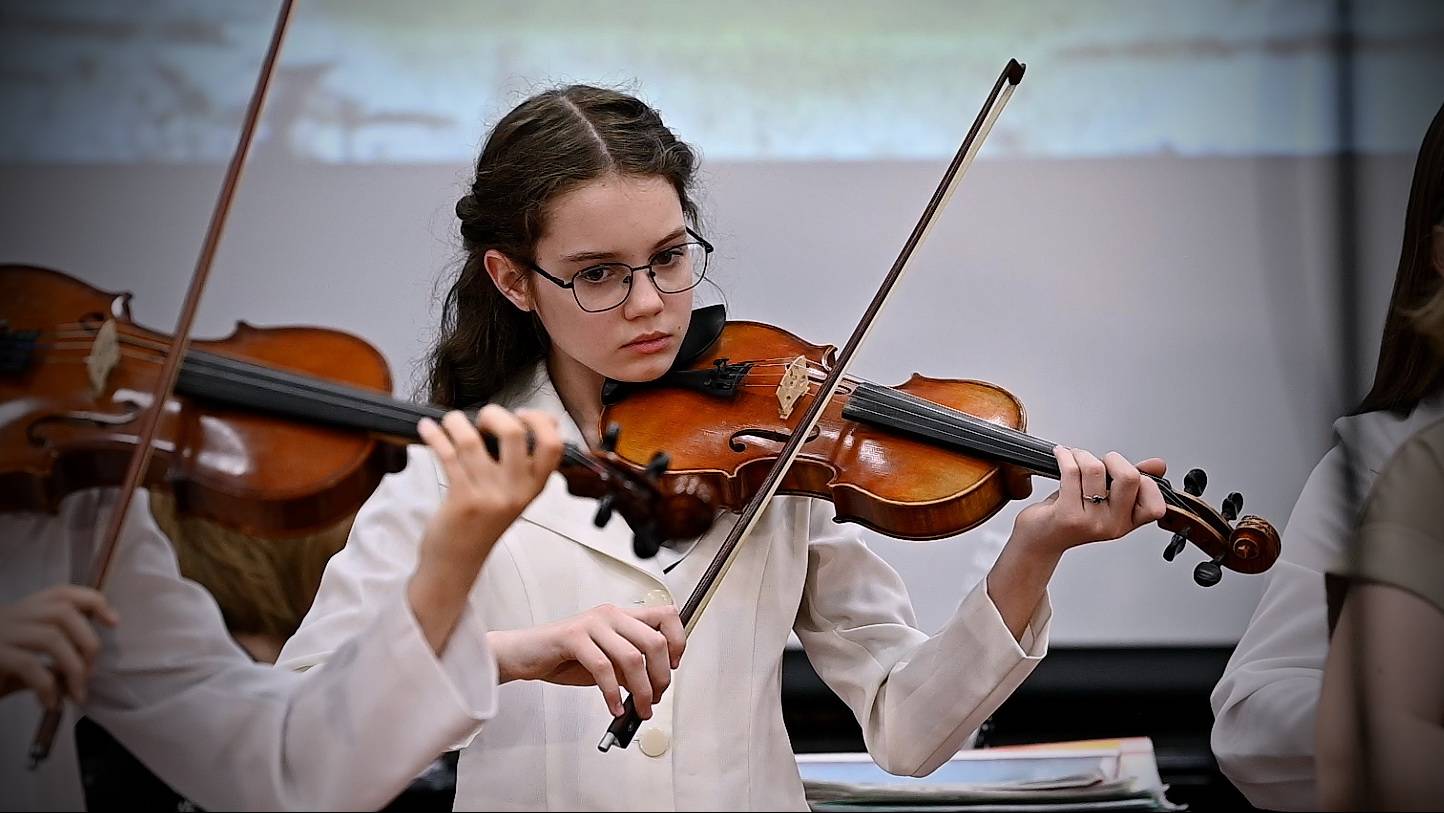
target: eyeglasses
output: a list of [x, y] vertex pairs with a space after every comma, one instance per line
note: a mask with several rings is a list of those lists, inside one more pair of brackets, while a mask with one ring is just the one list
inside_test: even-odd
[[528, 264], [531, 269], [559, 287], [571, 290], [579, 306], [586, 312], [601, 312], [621, 306], [631, 293], [634, 273], [645, 271], [658, 291], [664, 294], [682, 293], [695, 287], [704, 279], [713, 246], [690, 228], [685, 232], [695, 240], [670, 246], [655, 253], [648, 264], [634, 267], [623, 263], [598, 263], [580, 270], [568, 281], [547, 272], [534, 263]]

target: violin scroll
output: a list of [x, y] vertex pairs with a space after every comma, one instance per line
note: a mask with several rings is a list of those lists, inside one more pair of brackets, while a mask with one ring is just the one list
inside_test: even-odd
[[619, 512], [633, 532], [634, 551], [641, 559], [654, 556], [664, 541], [694, 538], [707, 532], [714, 520], [713, 507], [717, 501], [714, 490], [699, 477], [686, 475], [663, 478], [670, 460], [665, 453], [658, 452], [641, 472], [614, 453], [621, 428], [614, 424], [604, 432], [599, 450], [584, 456], [564, 456], [560, 471], [567, 480], [569, 492], [576, 496], [597, 499], [598, 505], [593, 521], [596, 528], [604, 527]]
[[1164, 493], [1167, 513], [1157, 523], [1166, 530], [1173, 531], [1174, 536], [1163, 552], [1164, 559], [1171, 562], [1187, 543], [1192, 543], [1212, 558], [1195, 566], [1194, 577], [1199, 586], [1212, 587], [1221, 581], [1223, 568], [1249, 574], [1263, 573], [1276, 561], [1282, 547], [1278, 531], [1266, 520], [1255, 515], [1238, 516], [1243, 504], [1243, 496], [1237, 492], [1229, 493], [1218, 510], [1201, 498], [1208, 479], [1202, 469], [1193, 469], [1185, 477], [1184, 491], [1175, 491], [1168, 481], [1160, 478], [1158, 482]]

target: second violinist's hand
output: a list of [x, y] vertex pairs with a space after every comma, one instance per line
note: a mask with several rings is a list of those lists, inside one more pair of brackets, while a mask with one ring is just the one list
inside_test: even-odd
[[[448, 480], [444, 501], [427, 526], [421, 543], [417, 568], [408, 585], [408, 599], [422, 631], [435, 652], [441, 654], [459, 617], [482, 565], [499, 538], [542, 489], [561, 458], [562, 444], [555, 419], [542, 413], [524, 410], [514, 414], [494, 404], [481, 409], [474, 426], [460, 410], [448, 413], [440, 424], [423, 418], [417, 430], [439, 460]], [[494, 459], [483, 442], [482, 431], [497, 439], [498, 454]], [[528, 432], [533, 444], [528, 447]]]
[[[444, 502], [429, 524], [422, 545], [422, 558], [472, 573], [479, 568], [497, 540], [544, 487], [549, 475], [556, 470], [563, 447], [554, 417], [526, 409], [514, 414], [497, 405], [487, 405], [479, 413], [474, 426], [461, 411], [448, 412], [440, 425], [423, 418], [418, 428], [422, 438], [438, 457], [448, 480]], [[482, 438], [483, 431], [497, 439], [497, 459], [488, 452]], [[531, 433], [535, 445], [529, 452], [527, 434]]]
[[[1164, 516], [1165, 504], [1157, 483], [1145, 475], [1162, 476], [1167, 469], [1163, 459], [1152, 458], [1134, 465], [1117, 452], [1110, 452], [1101, 460], [1087, 451], [1058, 446], [1053, 450], [1061, 473], [1058, 490], [1047, 498], [1024, 509], [1015, 520], [1014, 536], [1046, 552], [1059, 554], [1082, 544], [1117, 539], [1137, 528], [1157, 521]], [[1100, 502], [1089, 501], [1089, 495], [1101, 495], [1107, 498]]]
[[62, 585], [40, 591], [11, 604], [0, 606], [0, 697], [20, 689], [31, 689], [45, 707], [54, 708], [67, 696], [79, 702], [86, 701], [88, 681], [101, 647], [100, 639], [92, 627], [93, 620], [114, 628], [120, 619], [102, 594], [92, 589], [75, 585]]

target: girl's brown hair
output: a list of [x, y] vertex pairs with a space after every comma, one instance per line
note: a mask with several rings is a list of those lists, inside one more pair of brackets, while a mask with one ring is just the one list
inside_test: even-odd
[[489, 401], [523, 371], [545, 357], [549, 341], [533, 314], [518, 309], [500, 293], [486, 271], [483, 259], [488, 250], [497, 250], [523, 266], [534, 261], [533, 250], [545, 227], [546, 207], [555, 197], [586, 182], [612, 174], [666, 178], [677, 192], [686, 220], [696, 227], [699, 215], [692, 196], [697, 160], [692, 148], [674, 136], [654, 109], [630, 95], [597, 87], [573, 85], [536, 94], [505, 115], [492, 130], [478, 158], [469, 191], [455, 205], [465, 257], [457, 277], [444, 297], [441, 329], [427, 361], [427, 388], [430, 401], [446, 407], [475, 406]]

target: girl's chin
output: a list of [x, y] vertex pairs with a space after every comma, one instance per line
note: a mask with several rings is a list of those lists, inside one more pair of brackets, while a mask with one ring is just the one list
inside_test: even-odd
[[675, 357], [672, 352], [649, 357], [620, 359], [610, 366], [612, 370], [604, 375], [609, 378], [619, 381], [632, 382], [643, 382], [655, 380], [665, 374], [670, 368]]

